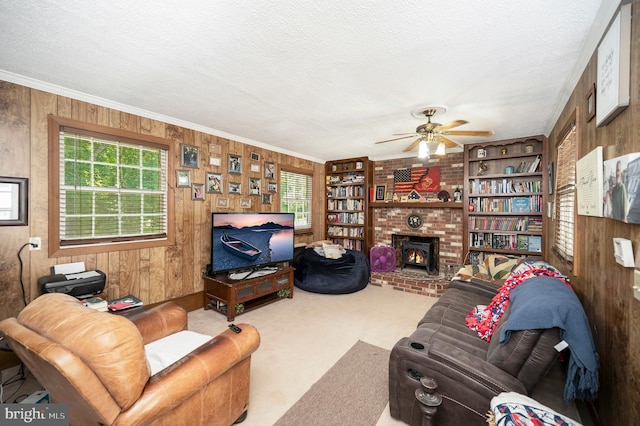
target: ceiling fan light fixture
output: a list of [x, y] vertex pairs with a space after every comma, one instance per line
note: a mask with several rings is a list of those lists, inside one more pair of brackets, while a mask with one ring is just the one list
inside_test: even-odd
[[418, 147], [418, 158], [429, 158], [429, 151], [427, 143], [425, 140], [421, 140]]
[[437, 155], [442, 156], [446, 154], [446, 148], [444, 142], [440, 142], [438, 145], [438, 146], [435, 153]]

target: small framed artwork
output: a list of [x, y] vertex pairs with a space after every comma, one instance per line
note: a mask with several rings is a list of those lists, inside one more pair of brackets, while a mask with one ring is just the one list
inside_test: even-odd
[[270, 182], [266, 185], [268, 185], [267, 190], [268, 192], [275, 193], [277, 192], [277, 183], [273, 182]]
[[229, 194], [233, 194], [240, 195], [242, 192], [241, 187], [241, 183], [235, 182], [229, 182], [228, 192]]
[[190, 179], [190, 171], [188, 170], [176, 170], [176, 187], [189, 187], [191, 186]]
[[551, 161], [548, 166], [548, 193], [553, 195], [554, 191], [554, 177], [555, 179], [554, 172], [554, 163], [555, 162]]
[[203, 201], [204, 199], [204, 184], [200, 183], [193, 183], [192, 186], [192, 200], [197, 201]]
[[207, 185], [206, 192], [209, 193], [223, 193], [223, 179], [222, 174], [218, 173], [206, 173], [206, 181]]
[[224, 197], [217, 197], [216, 203], [216, 207], [221, 208], [229, 208], [229, 199]]
[[265, 161], [264, 166], [264, 177], [267, 179], [275, 179], [275, 163]]
[[250, 171], [253, 172], [260, 172], [260, 165], [258, 164], [252, 163], [250, 166]]
[[586, 103], [585, 107], [586, 115], [586, 121], [589, 122], [595, 117], [596, 113], [596, 103], [595, 98], [596, 94], [595, 87], [595, 83], [593, 83], [590, 88], [586, 96]]
[[198, 168], [199, 166], [200, 153], [199, 152], [199, 147], [185, 144], [181, 144], [181, 166], [184, 167]]
[[228, 172], [234, 174], [241, 174], [242, 172], [242, 157], [238, 155], [234, 154], [228, 154]]
[[385, 199], [386, 189], [386, 185], [376, 185], [375, 188], [375, 201], [384, 201]]
[[259, 161], [260, 159], [260, 154], [253, 152], [251, 152], [250, 157], [252, 161]]
[[28, 178], [6, 177], [0, 177], [0, 226], [24, 226], [28, 225]]
[[252, 203], [250, 198], [242, 198], [240, 201], [240, 207], [243, 208], [251, 208]]
[[262, 191], [261, 190], [261, 179], [259, 178], [249, 178], [248, 182], [249, 186], [249, 195], [260, 195]]
[[221, 159], [218, 157], [209, 157], [209, 165], [211, 166], [215, 166], [219, 167], [221, 164]]
[[272, 204], [272, 194], [266, 193], [267, 194], [262, 194], [262, 204]]
[[213, 144], [209, 144], [209, 153], [212, 154], [221, 154], [221, 145]]

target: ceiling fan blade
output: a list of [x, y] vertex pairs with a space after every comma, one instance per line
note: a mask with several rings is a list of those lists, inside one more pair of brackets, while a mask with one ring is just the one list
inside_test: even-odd
[[449, 123], [437, 127], [437, 131], [443, 131], [456, 127], [469, 123], [467, 121], [463, 120], [456, 120]]
[[492, 131], [448, 131], [444, 133], [447, 135], [466, 136], [491, 136], [495, 133]]
[[446, 148], [454, 148], [460, 146], [460, 144], [450, 139], [443, 136], [438, 136], [437, 138], [440, 142], [444, 143]]
[[414, 134], [410, 134], [409, 136], [405, 136], [397, 138], [391, 139], [375, 142], [375, 144], [385, 143], [388, 142], [404, 139], [408, 138], [413, 137], [416, 135]]
[[413, 151], [411, 150], [415, 149], [422, 139], [423, 138], [419, 138], [416, 140], [404, 149], [404, 152]]

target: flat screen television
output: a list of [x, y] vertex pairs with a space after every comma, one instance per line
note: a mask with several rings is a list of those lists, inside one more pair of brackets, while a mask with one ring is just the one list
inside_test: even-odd
[[212, 212], [211, 251], [211, 266], [210, 271], [212, 275], [220, 272], [245, 270], [249, 272], [279, 263], [292, 261], [294, 257], [294, 213], [268, 213]]

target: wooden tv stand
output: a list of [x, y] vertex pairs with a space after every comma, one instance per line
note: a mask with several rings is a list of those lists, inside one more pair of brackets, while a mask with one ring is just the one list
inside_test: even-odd
[[[294, 281], [293, 274], [295, 267], [283, 267], [270, 274], [257, 277], [238, 280], [231, 279], [228, 274], [222, 273], [211, 276], [203, 276], [204, 282], [204, 309], [211, 309], [226, 315], [228, 321], [234, 321], [236, 314], [236, 305], [242, 305], [244, 309], [240, 313], [247, 312], [286, 297], [293, 298]], [[279, 296], [278, 292], [289, 289], [287, 296]]]

